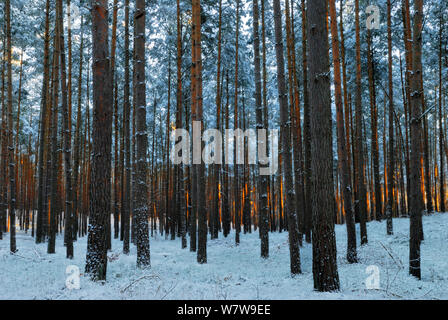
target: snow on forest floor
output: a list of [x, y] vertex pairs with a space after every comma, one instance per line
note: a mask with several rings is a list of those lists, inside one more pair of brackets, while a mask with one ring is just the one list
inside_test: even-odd
[[[241, 235], [241, 244], [235, 248], [233, 232], [229, 237], [208, 241], [208, 263], [200, 266], [196, 261], [196, 253], [180, 249], [180, 240], [166, 240], [159, 235], [151, 240], [151, 269], [141, 270], [136, 269], [136, 249], [131, 244], [131, 254], [127, 256], [121, 253], [121, 241], [113, 240], [113, 249], [109, 254], [106, 284], [94, 283], [82, 276], [79, 290], [66, 289], [66, 266], [77, 265], [82, 273], [85, 265], [86, 237], [75, 242], [75, 258], [71, 261], [65, 259], [65, 249], [62, 244], [62, 237], [58, 237], [56, 254], [46, 255], [46, 244], [36, 245], [31, 235], [18, 232], [17, 239], [18, 253], [14, 255], [9, 254], [9, 233], [0, 242], [0, 299], [217, 299], [221, 300], [242, 299], [448, 299], [448, 214], [435, 214], [424, 218], [425, 240], [422, 244], [422, 282], [408, 276], [408, 250], [409, 219], [394, 219], [394, 236], [386, 237], [386, 222], [368, 222], [369, 243], [358, 250], [360, 263], [351, 265], [346, 262], [346, 230], [344, 225], [336, 227], [338, 255], [338, 267], [342, 291], [334, 293], [320, 293], [313, 291], [312, 264], [312, 246], [306, 243], [301, 250], [301, 257], [303, 274], [292, 278], [289, 272], [289, 254], [287, 232], [270, 234], [270, 257], [266, 261], [259, 258], [260, 244], [257, 232]], [[370, 273], [366, 273], [366, 267], [376, 265], [380, 271], [380, 289], [367, 290], [365, 282]]]

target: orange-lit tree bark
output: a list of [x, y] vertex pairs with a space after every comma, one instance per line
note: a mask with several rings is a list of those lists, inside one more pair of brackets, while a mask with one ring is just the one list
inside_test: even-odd
[[297, 214], [295, 210], [295, 196], [292, 175], [292, 159], [290, 150], [291, 146], [291, 125], [289, 113], [285, 75], [285, 65], [283, 49], [282, 19], [280, 1], [274, 0], [273, 3], [276, 50], [277, 72], [277, 84], [280, 109], [281, 134], [281, 148], [283, 168], [283, 175], [284, 187], [286, 190], [286, 196], [284, 206], [286, 216], [288, 220], [290, 259], [290, 271], [292, 275], [301, 273], [300, 257], [298, 233]]
[[85, 272], [89, 275], [92, 280], [106, 280], [107, 264], [106, 232], [107, 226], [106, 221], [109, 217], [111, 189], [111, 160], [112, 126], [112, 91], [110, 77], [108, 36], [108, 0], [98, 0], [91, 3], [92, 25], [92, 46], [93, 62], [92, 66], [93, 82], [93, 118], [92, 139], [93, 144], [91, 158], [89, 209], [89, 224]]
[[340, 289], [336, 258], [336, 243], [334, 227], [334, 216], [335, 204], [334, 199], [333, 162], [332, 145], [330, 83], [330, 75], [328, 49], [328, 30], [326, 24], [327, 0], [315, 0], [308, 3], [307, 14], [308, 50], [310, 83], [309, 81], [311, 133], [311, 155], [312, 161], [311, 168], [313, 176], [312, 192], [313, 224], [312, 240], [313, 244], [313, 268], [314, 288], [319, 291], [334, 291]]

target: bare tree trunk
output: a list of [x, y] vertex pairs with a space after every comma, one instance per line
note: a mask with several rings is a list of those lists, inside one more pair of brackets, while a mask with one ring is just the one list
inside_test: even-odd
[[148, 218], [146, 173], [147, 175], [147, 135], [146, 112], [146, 95], [145, 90], [146, 86], [145, 77], [145, 15], [145, 0], [136, 0], [136, 6], [134, 16], [134, 20], [135, 36], [134, 40], [135, 46], [135, 69], [134, 69], [136, 84], [135, 82], [136, 120], [136, 141], [137, 145], [136, 156], [136, 170], [135, 181], [136, 185], [135, 190], [135, 207], [133, 207], [135, 218], [135, 231], [137, 251], [137, 266], [141, 268], [149, 267], [150, 263], [149, 232]]
[[442, 107], [442, 67], [443, 69], [442, 60], [442, 37], [443, 19], [441, 14], [440, 20], [439, 33], [439, 95], [438, 99], [439, 115], [439, 158], [440, 164], [439, 171], [440, 181], [439, 185], [440, 191], [439, 190], [440, 198], [440, 212], [445, 212], [445, 169], [444, 140], [443, 120]]
[[[183, 123], [182, 116], [182, 69], [182, 23], [180, 5], [180, 0], [177, 0], [177, 103], [176, 124], [176, 128], [181, 128]], [[177, 203], [177, 208], [180, 212], [180, 223], [181, 245], [182, 249], [187, 248], [186, 229], [186, 208], [184, 175], [183, 164], [180, 164], [175, 171], [176, 176], [175, 180], [175, 184], [177, 184], [178, 192], [176, 203]]]
[[[393, 222], [392, 220], [393, 214], [394, 192], [393, 194], [394, 184], [395, 170], [394, 129], [394, 106], [393, 93], [392, 52], [392, 39], [391, 16], [391, 0], [387, 0], [387, 7], [388, 15], [387, 19], [388, 33], [388, 68], [389, 94], [389, 129], [389, 152], [387, 174], [387, 190], [388, 188], [387, 199], [386, 215], [387, 223], [387, 234], [392, 236], [393, 232]], [[386, 154], [386, 150], [382, 151]]]
[[68, 105], [68, 95], [66, 71], [65, 52], [65, 48], [63, 28], [63, 7], [62, 0], [58, 0], [59, 10], [59, 16], [58, 20], [60, 25], [59, 40], [60, 49], [61, 79], [63, 125], [63, 144], [64, 158], [65, 180], [65, 203], [64, 207], [65, 225], [65, 234], [66, 256], [69, 259], [73, 259], [74, 253], [72, 231], [72, 223], [73, 219], [72, 214], [72, 178], [71, 155], [71, 131], [70, 122], [71, 114]]
[[348, 162], [348, 158], [349, 156], [347, 150], [342, 99], [341, 70], [339, 56], [339, 46], [337, 26], [335, 0], [330, 0], [331, 31], [332, 37], [332, 46], [334, 73], [335, 97], [337, 117], [337, 137], [338, 145], [339, 173], [342, 186], [341, 185], [342, 192], [347, 232], [347, 259], [349, 263], [353, 263], [357, 262], [356, 235], [352, 198], [351, 189], [352, 191], [350, 169]]
[[49, 25], [50, 5], [50, 1], [46, 0], [46, 9], [44, 47], [44, 70], [42, 92], [41, 103], [41, 107], [39, 140], [38, 180], [38, 205], [37, 212], [36, 235], [36, 243], [42, 243], [45, 239], [46, 231], [44, 228], [44, 222], [46, 214], [45, 203], [45, 190], [44, 179], [46, 174], [44, 170], [45, 166], [45, 155], [46, 145], [45, 141], [47, 128], [47, 115], [48, 101], [47, 103], [50, 78], [50, 55], [49, 51], [50, 39]]
[[80, 57], [78, 79], [78, 85], [77, 116], [74, 146], [73, 185], [72, 195], [73, 201], [73, 240], [76, 240], [77, 234], [77, 218], [79, 214], [79, 199], [81, 199], [79, 190], [80, 183], [78, 183], [80, 167], [80, 150], [81, 138], [82, 116], [81, 110], [82, 106], [82, 82], [83, 60], [84, 40], [83, 19], [81, 16]]
[[[205, 186], [206, 182], [205, 177], [205, 166], [202, 160], [199, 165], [196, 165], [197, 175], [197, 181], [198, 229], [198, 241], [197, 262], [201, 264], [207, 263], [207, 216], [205, 198]], [[201, 36], [201, 5], [200, 0], [194, 0], [192, 5], [193, 9], [193, 18], [195, 22], [195, 40], [194, 44], [195, 57], [194, 64], [196, 65], [195, 70], [195, 75], [197, 80], [196, 85], [196, 112], [197, 118], [196, 120], [200, 122], [201, 137], [204, 130], [203, 108], [202, 103], [202, 59]]]
[[92, 23], [93, 64], [92, 68], [93, 78], [93, 128], [92, 132], [93, 144], [91, 167], [89, 218], [89, 228], [85, 272], [94, 280], [106, 280], [107, 262], [106, 230], [108, 217], [110, 217], [111, 156], [112, 130], [112, 91], [110, 77], [108, 34], [108, 0], [97, 0], [91, 2]]
[[367, 204], [366, 206], [367, 197], [364, 174], [364, 169], [365, 163], [364, 159], [363, 136], [362, 120], [363, 112], [362, 108], [361, 83], [361, 62], [360, 39], [359, 5], [359, 0], [355, 0], [356, 40], [356, 86], [355, 113], [355, 142], [356, 160], [355, 173], [357, 180], [357, 190], [355, 202], [358, 206], [360, 219], [361, 239], [361, 245], [368, 243], [367, 234], [366, 222], [367, 218]]
[[10, 176], [10, 190], [9, 209], [10, 225], [9, 229], [10, 233], [10, 252], [14, 254], [17, 250], [16, 245], [15, 219], [16, 193], [15, 170], [14, 147], [13, 131], [12, 88], [12, 55], [11, 32], [11, 19], [10, 0], [5, 0], [5, 8], [6, 38], [7, 41], [6, 46], [6, 53], [7, 77], [6, 75], [7, 83], [7, 106], [8, 128], [7, 138], [8, 148], [9, 178]]
[[304, 148], [305, 164], [304, 168], [305, 178], [305, 206], [304, 223], [303, 221], [304, 228], [303, 232], [305, 235], [306, 242], [311, 243], [312, 215], [312, 202], [311, 198], [312, 194], [311, 175], [311, 153], [310, 110], [309, 102], [308, 79], [308, 65], [307, 50], [308, 46], [307, 41], [307, 17], [305, 0], [301, 0], [302, 14], [302, 64], [304, 96]]
[[[261, 91], [261, 77], [260, 54], [259, 20], [259, 11], [258, 0], [253, 0], [253, 26], [254, 48], [254, 59], [255, 81], [255, 94], [256, 112], [257, 128], [258, 130], [263, 129], [263, 109]], [[258, 205], [257, 205], [259, 213], [259, 225], [261, 244], [261, 257], [265, 258], [269, 257], [269, 241], [268, 226], [269, 224], [267, 208], [268, 191], [267, 186], [267, 176], [260, 175], [258, 167], [257, 175], [258, 175], [257, 187], [258, 191]]]
[[[240, 200], [239, 169], [238, 163], [239, 159], [237, 158], [238, 154], [236, 146], [234, 149], [234, 187], [233, 185], [234, 193], [234, 203], [235, 237], [235, 242], [237, 246], [240, 242], [240, 230], [241, 224], [240, 211], [241, 207]], [[235, 65], [235, 91], [234, 100], [235, 98], [234, 107], [234, 130], [238, 129], [238, 97], [239, 75], [239, 39], [240, 9], [240, 0], [236, 0], [236, 26]]]
[[421, 78], [422, 70], [421, 51], [422, 53], [422, 31], [423, 9], [423, 0], [414, 0], [414, 11], [412, 53], [413, 58], [412, 67], [412, 72], [410, 77], [411, 87], [411, 116], [410, 125], [411, 147], [411, 165], [410, 190], [411, 190], [409, 207], [410, 211], [410, 264], [409, 273], [421, 280], [420, 257], [420, 245], [422, 238], [421, 230], [422, 228], [422, 213], [424, 209], [423, 198], [421, 187], [421, 160], [422, 125], [421, 120], [423, 87]]
[[273, 0], [276, 49], [277, 69], [277, 82], [280, 107], [280, 118], [282, 134], [281, 135], [281, 148], [283, 168], [283, 175], [284, 187], [286, 190], [285, 209], [285, 213], [288, 220], [289, 236], [290, 262], [290, 271], [292, 275], [301, 273], [300, 256], [298, 233], [297, 214], [295, 210], [295, 196], [292, 175], [292, 159], [290, 150], [291, 146], [291, 124], [289, 114], [285, 76], [285, 64], [283, 52], [282, 18], [281, 13], [280, 0]]
[[314, 79], [309, 84], [311, 118], [311, 149], [313, 181], [313, 198], [312, 202], [313, 206], [313, 266], [314, 288], [319, 291], [335, 291], [340, 289], [336, 258], [336, 244], [334, 226], [334, 213], [335, 207], [334, 198], [333, 167], [331, 117], [330, 82], [330, 75], [328, 51], [328, 31], [326, 24], [327, 0], [315, 0], [308, 3], [307, 16], [308, 25], [307, 25], [309, 44], [308, 50], [310, 79]]
[[53, 79], [52, 100], [51, 104], [52, 108], [52, 112], [50, 120], [51, 126], [49, 133], [50, 137], [51, 149], [49, 156], [49, 166], [48, 170], [49, 174], [49, 196], [50, 200], [49, 204], [50, 210], [50, 222], [49, 237], [47, 253], [51, 254], [55, 253], [55, 247], [57, 227], [56, 216], [58, 213], [57, 207], [58, 195], [57, 185], [58, 171], [58, 141], [57, 136], [59, 124], [59, 112], [58, 108], [59, 104], [60, 60], [60, 51], [61, 47], [60, 42], [60, 32], [64, 32], [60, 29], [60, 25], [59, 21], [60, 17], [59, 13], [62, 7], [56, 3], [55, 28], [54, 42], [53, 63]]
[[129, 61], [130, 57], [129, 48], [129, 0], [125, 0], [125, 36], [124, 43], [125, 41], [124, 58], [124, 91], [123, 114], [124, 155], [124, 170], [122, 174], [122, 205], [121, 210], [122, 226], [123, 248], [123, 254], [129, 254], [130, 236], [130, 216], [131, 194], [131, 151], [130, 128], [130, 102], [129, 98], [130, 92], [130, 65]]

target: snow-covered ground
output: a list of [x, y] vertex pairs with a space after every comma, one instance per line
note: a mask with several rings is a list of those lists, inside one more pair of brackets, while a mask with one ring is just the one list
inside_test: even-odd
[[[108, 254], [109, 258], [106, 284], [93, 283], [81, 274], [79, 290], [69, 290], [66, 286], [66, 268], [70, 265], [78, 266], [82, 273], [85, 265], [86, 237], [75, 242], [75, 258], [71, 261], [66, 259], [61, 237], [57, 239], [57, 254], [46, 255], [46, 244], [36, 245], [30, 235], [19, 232], [17, 236], [17, 246], [19, 250], [16, 255], [9, 254], [9, 233], [0, 242], [0, 299], [448, 299], [448, 214], [435, 214], [424, 218], [425, 240], [422, 245], [422, 281], [417, 280], [408, 275], [408, 245], [409, 219], [394, 219], [394, 236], [386, 237], [386, 223], [372, 222], [368, 224], [369, 244], [359, 248], [360, 263], [350, 265], [345, 262], [346, 234], [345, 226], [336, 226], [338, 254], [338, 267], [342, 291], [335, 293], [319, 293], [313, 291], [311, 244], [305, 244], [301, 251], [303, 274], [292, 279], [289, 272], [289, 252], [286, 232], [270, 234], [270, 258], [264, 261], [259, 256], [259, 246], [258, 231], [251, 234], [241, 235], [241, 244], [235, 248], [233, 232], [227, 239], [220, 236], [219, 240], [208, 241], [208, 263], [200, 266], [196, 261], [196, 253], [180, 249], [180, 240], [166, 240], [159, 235], [156, 239], [151, 238], [151, 269], [137, 270], [136, 265], [136, 249], [131, 245], [131, 254], [127, 256], [121, 253], [121, 241], [113, 240], [113, 250]], [[379, 267], [380, 289], [366, 289], [366, 280], [371, 273], [365, 270], [372, 265]]]

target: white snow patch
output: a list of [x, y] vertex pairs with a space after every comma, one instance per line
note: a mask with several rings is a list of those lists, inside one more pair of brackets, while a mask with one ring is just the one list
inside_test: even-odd
[[[17, 238], [18, 253], [12, 256], [9, 251], [9, 234], [4, 234], [4, 239], [0, 241], [0, 299], [220, 299], [369, 299], [448, 299], [448, 277], [446, 273], [448, 266], [448, 214], [436, 214], [424, 217], [425, 240], [422, 244], [422, 281], [408, 275], [409, 239], [409, 219], [394, 219], [394, 236], [386, 237], [386, 222], [368, 222], [369, 243], [358, 249], [359, 263], [350, 265], [346, 261], [346, 226], [336, 226], [338, 254], [338, 267], [342, 291], [334, 293], [321, 293], [313, 291], [312, 264], [312, 246], [305, 243], [301, 251], [303, 274], [292, 278], [289, 272], [288, 232], [270, 234], [270, 257], [265, 260], [260, 258], [260, 242], [257, 231], [250, 234], [241, 234], [241, 242], [239, 246], [234, 245], [234, 232], [225, 239], [221, 234], [218, 240], [208, 240], [208, 264], [199, 265], [196, 261], [196, 253], [181, 249], [180, 238], [172, 241], [159, 236], [151, 239], [151, 268], [146, 270], [136, 269], [136, 249], [132, 244], [129, 256], [122, 254], [122, 242], [113, 239], [112, 250], [108, 255], [107, 283], [103, 284], [92, 282], [81, 274], [81, 287], [78, 291], [66, 289], [66, 266], [77, 265], [83, 274], [85, 263], [87, 237], [79, 239], [75, 244], [75, 260], [66, 260], [62, 235], [57, 238], [56, 254], [50, 255], [46, 254], [47, 244], [36, 244], [29, 234], [18, 231]], [[367, 277], [366, 268], [372, 265], [378, 266], [380, 273], [380, 290], [367, 290], [365, 282]]]

